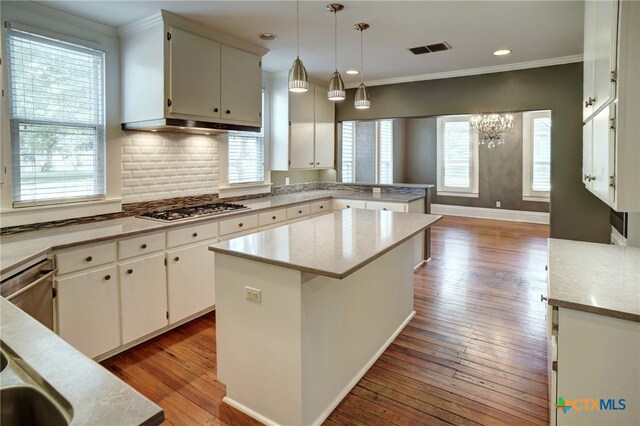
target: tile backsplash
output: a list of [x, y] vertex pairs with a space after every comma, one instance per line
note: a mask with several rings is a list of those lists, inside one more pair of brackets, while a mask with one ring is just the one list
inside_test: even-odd
[[217, 193], [219, 185], [218, 142], [215, 136], [205, 136], [182, 134], [135, 132], [126, 132], [121, 144], [122, 164], [122, 191], [123, 203], [131, 203], [205, 194]]

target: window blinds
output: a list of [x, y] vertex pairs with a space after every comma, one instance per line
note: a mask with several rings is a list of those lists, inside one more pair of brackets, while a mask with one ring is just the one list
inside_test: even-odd
[[16, 29], [8, 29], [6, 34], [9, 77], [11, 133], [12, 138], [13, 197], [15, 206], [59, 203], [104, 198], [105, 192], [105, 169], [104, 52]]
[[354, 178], [354, 168], [355, 146], [355, 122], [342, 122], [342, 166], [341, 170], [342, 182], [353, 182]]
[[230, 184], [264, 182], [264, 147], [262, 135], [254, 133], [232, 132], [228, 132], [228, 180]]
[[379, 184], [393, 184], [393, 120], [378, 120], [379, 130]]
[[471, 140], [469, 120], [461, 121], [455, 121], [444, 121], [443, 136], [443, 145], [444, 174], [443, 178], [445, 187], [454, 188], [471, 188]]
[[551, 187], [550, 180], [550, 166], [551, 120], [550, 113], [548, 117], [536, 117], [533, 121], [533, 137], [532, 182], [532, 191], [549, 192]]

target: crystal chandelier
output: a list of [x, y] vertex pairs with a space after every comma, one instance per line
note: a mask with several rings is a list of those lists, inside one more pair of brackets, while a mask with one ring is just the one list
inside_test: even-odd
[[503, 116], [497, 114], [487, 114], [483, 115], [473, 116], [470, 121], [470, 126], [473, 131], [478, 133], [480, 138], [479, 145], [487, 145], [488, 148], [492, 148], [496, 146], [504, 143], [503, 135], [505, 132], [513, 127], [513, 117], [510, 113]]

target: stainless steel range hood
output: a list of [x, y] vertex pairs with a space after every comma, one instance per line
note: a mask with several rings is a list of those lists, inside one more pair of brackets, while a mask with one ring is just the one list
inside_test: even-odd
[[222, 123], [170, 118], [165, 119], [149, 120], [136, 122], [122, 123], [122, 129], [127, 130], [157, 132], [184, 133], [192, 134], [207, 135], [232, 131], [257, 132], [261, 131], [261, 127]]

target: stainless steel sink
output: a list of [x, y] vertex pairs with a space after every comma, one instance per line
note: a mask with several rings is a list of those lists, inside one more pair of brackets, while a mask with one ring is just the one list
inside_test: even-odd
[[64, 415], [58, 408], [56, 404], [43, 393], [34, 387], [30, 386], [14, 386], [0, 389], [0, 406], [2, 407], [0, 417], [0, 422], [3, 426], [22, 425], [26, 425], [37, 426], [41, 425], [54, 426], [66, 426], [69, 424]]

